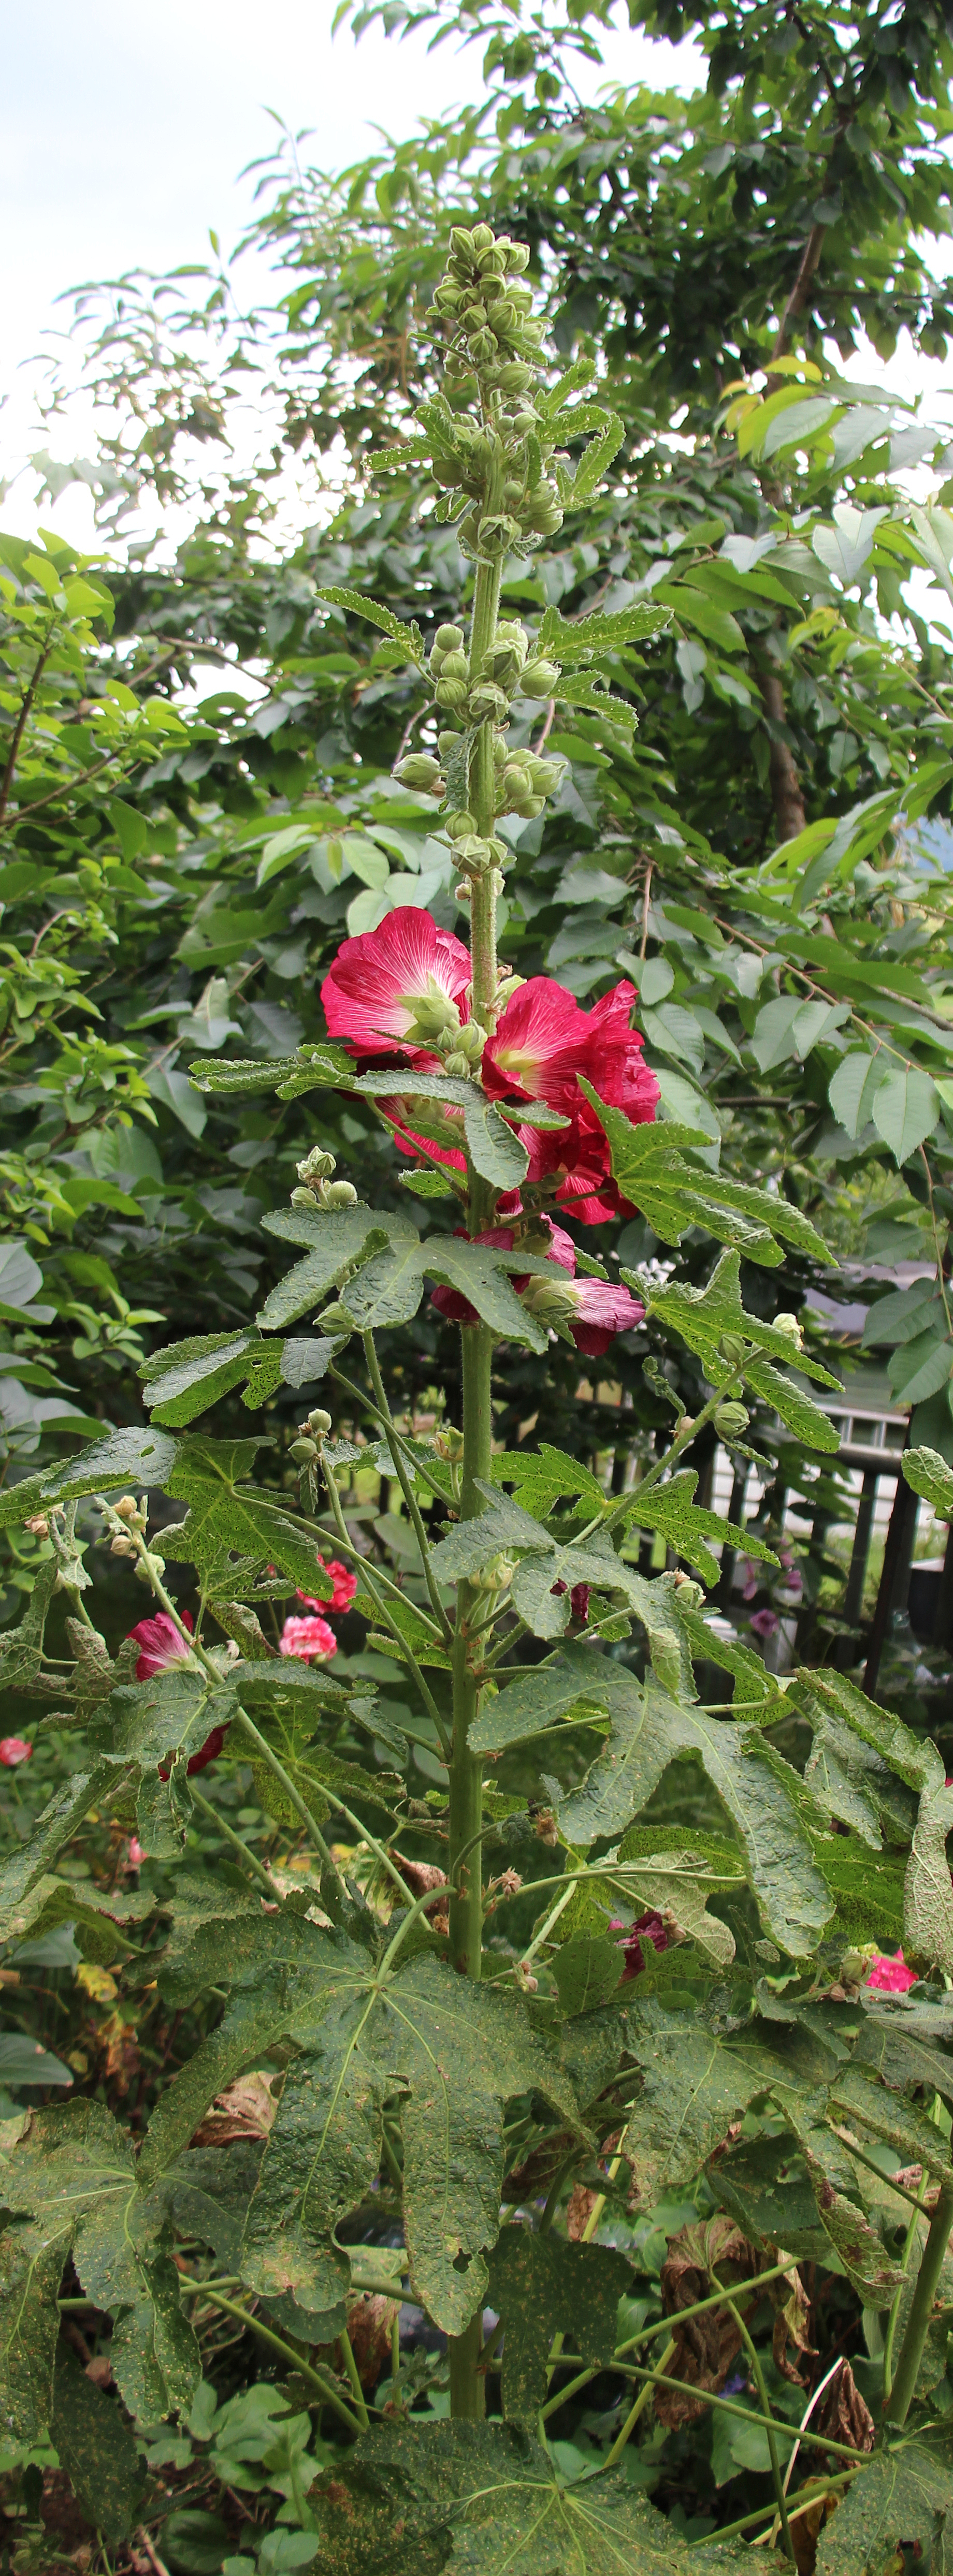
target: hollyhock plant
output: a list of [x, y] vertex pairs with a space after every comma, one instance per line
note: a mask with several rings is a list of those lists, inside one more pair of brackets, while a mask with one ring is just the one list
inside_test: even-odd
[[13, 1769], [18, 1767], [32, 1756], [33, 1747], [30, 1741], [14, 1736], [0, 1738], [0, 1766]]
[[387, 914], [376, 930], [344, 941], [320, 990], [330, 1036], [342, 1039], [354, 1056], [403, 1053], [417, 1066], [439, 1068], [439, 1057], [430, 1052], [435, 1037], [456, 1029], [469, 1018], [468, 990], [472, 972], [469, 952], [453, 934], [439, 929], [429, 912], [407, 905]]
[[[190, 1647], [172, 1617], [160, 1610], [152, 1617], [141, 1620], [127, 1635], [141, 1647], [136, 1666], [137, 1680], [144, 1681], [153, 1678], [174, 1666], [177, 1662], [190, 1659]], [[228, 1727], [214, 1727], [199, 1749], [188, 1758], [186, 1769], [190, 1777], [205, 1770], [223, 1751], [228, 1731]], [[189, 1611], [181, 1613], [183, 1624], [191, 1634], [194, 1624]], [[158, 1765], [160, 1775], [165, 1781], [170, 1777], [169, 1767]]]
[[306, 1662], [326, 1661], [337, 1652], [337, 1640], [326, 1619], [320, 1616], [300, 1617], [291, 1614], [285, 1620], [279, 1644], [281, 1656], [296, 1658]]
[[777, 1613], [768, 1608], [764, 1608], [752, 1615], [749, 1623], [750, 1631], [763, 1642], [767, 1642], [775, 1633], [780, 1623]]

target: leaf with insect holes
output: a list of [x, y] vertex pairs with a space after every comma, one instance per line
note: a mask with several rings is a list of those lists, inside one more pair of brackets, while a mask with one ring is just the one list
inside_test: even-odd
[[130, 1427], [115, 1431], [110, 1437], [81, 1452], [58, 1469], [52, 1469], [42, 1477], [43, 1500], [65, 1501], [99, 1491], [109, 1491], [116, 1486], [163, 1487], [176, 1458], [178, 1443], [161, 1433], [146, 1428]]
[[[385, 1973], [372, 1952], [287, 1910], [279, 1916], [238, 1919], [224, 1944], [216, 1922], [200, 1928], [176, 1971], [177, 1993], [224, 1981], [233, 1987], [226, 2023], [240, 2006], [257, 2014], [267, 1986], [272, 2040], [292, 2036], [306, 2056], [275, 2117], [246, 2231], [246, 2256], [265, 2295], [291, 2292], [305, 2304], [324, 2305], [328, 2268], [347, 2282], [347, 2268], [328, 2241], [379, 2168], [380, 2104], [399, 2093], [404, 2150], [404, 2221], [414, 2294], [444, 2331], [460, 2332], [486, 2294], [484, 2252], [497, 2238], [503, 2170], [503, 2105], [529, 2091], [540, 2095], [557, 2122], [575, 2132], [580, 2124], [575, 2097], [554, 2053], [532, 2030], [525, 2001], [512, 1984], [475, 1986], [432, 1955], [398, 1959]], [[141, 2151], [144, 2175], [164, 2173], [225, 2081], [227, 2033], [220, 2024], [162, 2096]], [[249, 2027], [244, 2038], [245, 2064], [258, 2042]], [[233, 2049], [242, 2047], [241, 2022], [235, 2019]]]
[[944, 2531], [949, 2521], [950, 2498], [953, 2493], [953, 2443], [942, 2425], [872, 2458], [841, 2499], [835, 2514], [822, 2526], [818, 2541], [817, 2576], [882, 2576], [882, 2571], [898, 2560], [902, 2545], [914, 2548], [918, 2563], [942, 2576], [945, 2552]]
[[407, 660], [422, 668], [424, 660], [423, 637], [415, 620], [406, 625], [386, 605], [350, 588], [324, 585], [318, 588], [317, 596], [364, 619], [404, 648]]
[[553, 2459], [522, 2424], [451, 2422], [404, 2416], [390, 2423], [378, 2424], [308, 2494], [318, 2540], [318, 2563], [338, 2576], [399, 2576], [410, 2561], [422, 2576], [568, 2576], [672, 2576], [673, 2567], [695, 2576], [741, 2564], [729, 2542], [711, 2560], [705, 2547], [690, 2552], [670, 2522], [638, 2495], [622, 2469], [564, 2483]]
[[609, 2363], [617, 2340], [617, 2312], [620, 2299], [632, 2294], [635, 2278], [626, 2256], [603, 2246], [570, 2243], [555, 2232], [544, 2237], [516, 2224], [503, 2228], [489, 2261], [489, 2300], [503, 2320], [505, 2337], [502, 2384], [503, 2413], [507, 2418], [534, 2417], [548, 2396], [548, 2354], [553, 2334], [570, 2335], [584, 2362]]
[[58, 2346], [54, 2376], [51, 2439], [86, 2519], [110, 2542], [125, 2540], [139, 2519], [147, 2473], [132, 2432], [114, 2399], [91, 2380], [68, 2344]]
[[[70, 2252], [81, 2287], [93, 2304], [114, 2318], [109, 2357], [123, 2402], [140, 2421], [153, 2422], [190, 2405], [200, 2372], [199, 2349], [179, 2300], [179, 2280], [162, 2203], [141, 2189], [131, 2141], [102, 2103], [82, 2099], [59, 2108], [34, 2111], [27, 2132], [3, 2158], [0, 2191], [10, 2211], [33, 2220], [38, 2252], [55, 2245], [61, 2270]], [[4, 2411], [20, 2418], [38, 2406], [38, 2383], [52, 2360], [46, 2321], [37, 2311], [31, 2321], [37, 2354], [17, 2350], [23, 2315], [7, 2305], [11, 2341], [6, 2348]], [[55, 2334], [55, 2287], [48, 2303]], [[29, 2281], [23, 2287], [33, 2306]]]
[[266, 1342], [254, 1327], [237, 1332], [195, 1337], [152, 1354], [139, 1368], [146, 1387], [145, 1399], [156, 1421], [174, 1427], [184, 1426], [215, 1403], [221, 1396], [241, 1386], [245, 1387], [244, 1403], [254, 1405], [266, 1400], [282, 1381], [282, 1344], [276, 1341]]

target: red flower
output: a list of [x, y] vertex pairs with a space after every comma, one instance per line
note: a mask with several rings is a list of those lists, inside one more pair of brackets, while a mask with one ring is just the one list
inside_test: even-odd
[[902, 1948], [891, 1956], [880, 1954], [875, 1957], [866, 1981], [868, 1987], [888, 1992], [901, 1993], [907, 1991], [917, 1980], [917, 1973], [905, 1964]]
[[[551, 1247], [546, 1257], [552, 1262], [555, 1276], [515, 1276], [512, 1284], [531, 1312], [555, 1329], [565, 1326], [578, 1350], [588, 1356], [602, 1356], [618, 1333], [643, 1321], [645, 1309], [625, 1288], [590, 1277], [575, 1279], [576, 1249], [567, 1233], [547, 1219]], [[467, 1324], [477, 1321], [475, 1310], [461, 1293], [439, 1286], [432, 1291], [433, 1302], [447, 1318]], [[512, 1250], [517, 1236], [512, 1228], [500, 1227], [483, 1231], [475, 1240]]]
[[408, 905], [388, 914], [375, 931], [344, 941], [320, 990], [330, 1036], [343, 1038], [353, 1055], [405, 1054], [415, 1063], [439, 1067], [439, 1058], [426, 1051], [436, 1035], [469, 1019], [468, 991], [472, 971], [469, 953], [453, 934], [440, 930], [428, 912]]
[[11, 1768], [16, 1768], [31, 1757], [33, 1748], [32, 1742], [13, 1736], [0, 1738], [0, 1766]]
[[333, 1614], [346, 1611], [355, 1597], [359, 1579], [338, 1560], [325, 1561], [319, 1554], [319, 1562], [332, 1580], [333, 1592], [330, 1604], [298, 1591], [297, 1598], [304, 1606], [318, 1614], [329, 1611]]
[[286, 1618], [279, 1643], [280, 1654], [310, 1662], [327, 1660], [337, 1652], [337, 1640], [326, 1619], [319, 1616], [303, 1618], [292, 1615]]
[[621, 982], [588, 1012], [563, 988], [542, 977], [529, 979], [512, 995], [482, 1056], [482, 1082], [490, 1097], [540, 1099], [565, 1116], [568, 1125], [561, 1130], [519, 1130], [530, 1157], [529, 1179], [534, 1182], [548, 1173], [561, 1172], [556, 1198], [584, 1223], [598, 1223], [615, 1214], [632, 1212], [611, 1176], [609, 1143], [594, 1111], [579, 1086], [583, 1074], [608, 1103], [620, 1107], [634, 1124], [654, 1121], [660, 1087], [644, 1061], [642, 1036], [628, 1025], [636, 990]]
[[[154, 1677], [190, 1655], [189, 1645], [168, 1613], [160, 1612], [138, 1623], [128, 1634], [141, 1648], [136, 1667], [137, 1680], [144, 1681]], [[204, 1770], [223, 1750], [228, 1729], [220, 1726], [214, 1728], [198, 1750], [186, 1762], [187, 1775], [192, 1776]], [[191, 1615], [186, 1611], [181, 1614], [183, 1623], [191, 1634], [193, 1627]], [[159, 1764], [159, 1776], [167, 1781], [170, 1776], [170, 1768]]]

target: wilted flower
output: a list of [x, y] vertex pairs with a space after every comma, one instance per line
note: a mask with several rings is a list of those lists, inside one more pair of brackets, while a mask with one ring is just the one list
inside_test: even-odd
[[618, 1919], [609, 1923], [610, 1932], [625, 1932], [624, 1941], [619, 1945], [623, 1951], [625, 1963], [621, 1982], [626, 1982], [643, 1972], [645, 1963], [641, 1947], [641, 1939], [648, 1939], [658, 1953], [670, 1946], [672, 1936], [661, 1915], [656, 1910], [647, 1910], [627, 1928]]
[[329, 1660], [337, 1651], [337, 1640], [326, 1619], [320, 1616], [300, 1617], [292, 1615], [285, 1620], [279, 1644], [281, 1656], [292, 1657], [308, 1662]]

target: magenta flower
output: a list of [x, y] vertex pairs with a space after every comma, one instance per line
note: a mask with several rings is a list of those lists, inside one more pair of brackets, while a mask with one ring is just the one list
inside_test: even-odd
[[866, 1981], [867, 1986], [884, 1992], [899, 1993], [907, 1991], [917, 1980], [916, 1972], [906, 1965], [901, 1947], [893, 1956], [878, 1954], [874, 1959]]
[[329, 1660], [337, 1651], [337, 1640], [326, 1619], [320, 1616], [300, 1617], [292, 1615], [286, 1618], [279, 1643], [279, 1649], [282, 1656], [297, 1658], [308, 1663]]
[[751, 1632], [765, 1642], [773, 1636], [779, 1625], [778, 1615], [767, 1607], [752, 1615], [749, 1624]]
[[469, 953], [454, 935], [438, 928], [429, 912], [407, 905], [387, 914], [376, 930], [344, 941], [320, 990], [330, 1036], [343, 1039], [352, 1053], [370, 1055], [406, 1054], [415, 1063], [438, 1069], [440, 1059], [427, 1050], [437, 1033], [469, 1019], [468, 990], [472, 973]]
[[[155, 1677], [180, 1659], [189, 1659], [190, 1650], [187, 1640], [183, 1638], [174, 1620], [166, 1613], [161, 1611], [140, 1621], [127, 1635], [141, 1647], [136, 1667], [136, 1678], [141, 1681]], [[191, 1634], [194, 1624], [188, 1611], [182, 1614], [183, 1624]]]
[[[174, 1620], [166, 1613], [160, 1611], [150, 1618], [143, 1619], [128, 1634], [141, 1648], [136, 1667], [137, 1679], [141, 1681], [153, 1678], [181, 1660], [189, 1660], [190, 1650], [187, 1639], [183, 1638]], [[201, 1747], [187, 1760], [187, 1773], [190, 1777], [204, 1770], [223, 1751], [228, 1729], [220, 1726], [213, 1728]], [[193, 1627], [191, 1615], [186, 1611], [181, 1614], [183, 1624], [191, 1634]], [[169, 1767], [159, 1764], [159, 1775], [166, 1781], [170, 1775]]]
[[0, 1766], [12, 1769], [18, 1767], [32, 1756], [33, 1743], [15, 1736], [0, 1738]]
[[610, 1921], [609, 1932], [624, 1932], [625, 1938], [619, 1946], [623, 1951], [625, 1963], [621, 1982], [627, 1982], [644, 1971], [645, 1964], [641, 1948], [641, 1938], [649, 1939], [657, 1953], [670, 1947], [671, 1935], [662, 1917], [657, 1911], [649, 1910], [641, 1915], [630, 1927], [625, 1927], [619, 1920]]

